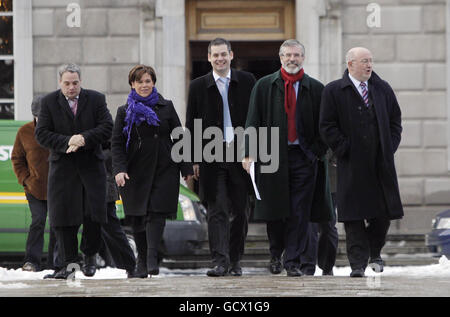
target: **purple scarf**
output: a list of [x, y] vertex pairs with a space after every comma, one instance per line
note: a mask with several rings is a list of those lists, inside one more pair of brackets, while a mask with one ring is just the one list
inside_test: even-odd
[[125, 123], [125, 127], [123, 129], [123, 133], [127, 135], [126, 149], [128, 150], [131, 132], [133, 125], [139, 126], [144, 120], [149, 125], [159, 126], [160, 121], [152, 108], [155, 106], [159, 99], [156, 87], [153, 87], [152, 93], [148, 97], [143, 97], [136, 93], [135, 89], [132, 88], [127, 100], [128, 107], [126, 111]]

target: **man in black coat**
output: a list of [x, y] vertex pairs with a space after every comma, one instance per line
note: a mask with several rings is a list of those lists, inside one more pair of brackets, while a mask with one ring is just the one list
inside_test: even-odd
[[329, 83], [323, 91], [320, 121], [320, 131], [323, 138], [337, 156], [337, 200], [338, 220], [344, 223], [346, 234], [347, 253], [352, 270], [351, 277], [362, 277], [369, 261], [374, 270], [382, 272], [384, 263], [380, 256], [390, 224], [390, 220], [402, 218], [403, 213], [394, 161], [394, 154], [400, 144], [402, 128], [401, 123], [401, 111], [394, 93], [389, 84], [378, 76], [372, 69], [373, 64], [371, 51], [358, 47], [350, 50], [346, 55], [347, 67], [342, 79]]
[[[242, 273], [240, 265], [240, 260], [243, 254], [248, 225], [248, 215], [246, 211], [246, 206], [249, 184], [249, 178], [235, 154], [232, 162], [227, 160], [207, 162], [202, 158], [196, 160], [196, 154], [192, 151], [194, 159], [194, 179], [199, 179], [199, 190], [201, 199], [207, 203], [208, 213], [208, 226], [210, 250], [213, 260], [214, 268], [207, 272], [207, 276], [222, 276], [229, 273], [239, 277]], [[224, 39], [218, 38], [210, 42], [208, 49], [208, 59], [214, 69], [209, 73], [192, 81], [189, 90], [186, 119], [186, 126], [194, 137], [194, 120], [200, 119], [202, 136], [205, 130], [212, 127], [222, 130], [224, 158], [229, 147], [234, 147], [234, 154], [238, 153], [240, 149], [236, 149], [237, 139], [233, 134], [233, 129], [245, 126], [249, 100], [251, 91], [256, 81], [254, 76], [250, 73], [229, 68], [233, 57], [230, 43]], [[205, 144], [200, 140], [192, 139], [191, 146], [203, 150]]]
[[67, 265], [77, 262], [78, 250], [77, 234], [81, 223], [88, 243], [84, 243], [85, 264], [89, 267], [82, 271], [89, 276], [95, 274], [95, 255], [98, 250], [101, 239], [100, 223], [105, 223], [107, 218], [106, 209], [106, 175], [101, 144], [109, 140], [112, 133], [113, 121], [110, 113], [107, 108], [104, 95], [98, 92], [81, 88], [80, 69], [77, 65], [68, 64], [62, 66], [59, 71], [59, 84], [61, 89], [46, 95], [43, 99], [35, 134], [37, 141], [43, 146], [49, 149], [48, 206], [51, 226], [55, 228], [56, 238], [60, 254], [64, 260], [64, 268], [55, 274], [55, 278], [67, 278], [70, 273], [66, 269]]

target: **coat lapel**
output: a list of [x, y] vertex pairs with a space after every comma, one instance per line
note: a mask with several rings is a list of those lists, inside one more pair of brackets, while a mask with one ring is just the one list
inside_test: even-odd
[[[309, 75], [305, 74], [301, 82], [297, 96], [296, 112], [297, 130], [298, 135], [305, 136], [306, 131], [311, 131], [314, 129], [311, 125], [314, 121], [313, 117], [312, 104], [311, 100], [309, 100], [310, 96], [308, 92], [310, 90], [310, 86]], [[305, 100], [306, 97], [308, 100]]]
[[73, 113], [66, 98], [60, 90], [58, 98], [58, 102], [61, 107], [63, 112], [65, 112], [73, 121], [74, 117]]
[[77, 108], [77, 112], [76, 113], [75, 118], [78, 118], [83, 110], [86, 108], [87, 104], [87, 94], [85, 90], [83, 89], [81, 89], [79, 96]]

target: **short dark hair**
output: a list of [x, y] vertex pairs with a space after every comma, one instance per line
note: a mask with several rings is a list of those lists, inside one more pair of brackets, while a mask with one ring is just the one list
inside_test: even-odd
[[140, 80], [145, 73], [149, 74], [154, 84], [156, 83], [156, 73], [154, 69], [150, 66], [149, 66], [141, 64], [135, 66], [130, 70], [128, 78], [129, 82], [130, 87], [131, 86], [133, 82]]
[[208, 46], [208, 52], [210, 55], [211, 51], [211, 47], [213, 46], [226, 45], [229, 52], [231, 51], [231, 45], [229, 41], [223, 38], [216, 38], [210, 42]]

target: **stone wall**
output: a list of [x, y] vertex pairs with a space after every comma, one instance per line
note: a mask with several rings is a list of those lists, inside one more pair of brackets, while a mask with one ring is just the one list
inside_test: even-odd
[[[440, 0], [342, 0], [341, 5], [341, 12], [343, 36], [342, 55], [344, 56], [348, 49], [355, 46], [365, 46], [373, 52], [375, 62], [374, 70], [391, 84], [396, 93], [402, 112], [404, 130], [400, 147], [396, 155], [396, 163], [402, 199], [405, 209], [405, 217], [392, 226], [391, 232], [429, 232], [432, 217], [437, 213], [450, 207], [450, 175], [448, 170], [447, 143], [447, 105], [446, 92], [447, 88], [446, 75], [447, 71], [446, 60], [446, 0]], [[370, 13], [366, 11], [366, 6], [373, 1], [381, 6], [381, 28], [368, 28], [366, 18]]]
[[[87, 88], [94, 89], [106, 94], [108, 106], [114, 118], [118, 107], [126, 102], [126, 97], [129, 91], [128, 79], [128, 72], [136, 64], [140, 62], [140, 31], [141, 11], [140, 0], [129, 0], [123, 1], [113, 0], [33, 0], [33, 34], [34, 94], [46, 93], [57, 89], [57, 67], [63, 63], [72, 62], [79, 64], [82, 69], [82, 86]], [[72, 12], [67, 12], [66, 8], [69, 3], [78, 3], [81, 8], [81, 24], [79, 28], [68, 28], [66, 18]]]

